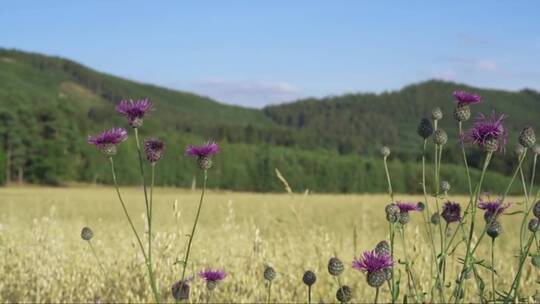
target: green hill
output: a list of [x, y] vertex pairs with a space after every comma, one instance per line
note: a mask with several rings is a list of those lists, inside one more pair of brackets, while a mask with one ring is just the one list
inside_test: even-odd
[[[110, 178], [106, 162], [86, 141], [86, 136], [112, 126], [126, 126], [124, 119], [114, 112], [114, 106], [123, 98], [150, 98], [157, 108], [146, 120], [141, 132], [143, 136], [157, 136], [165, 139], [167, 146], [166, 155], [158, 172], [158, 183], [162, 185], [191, 186], [194, 169], [193, 161], [183, 156], [183, 149], [187, 143], [199, 143], [207, 139], [216, 139], [225, 149], [218, 157], [211, 181], [211, 187], [239, 190], [272, 191], [282, 190], [275, 176], [274, 168], [279, 168], [295, 190], [309, 189], [328, 192], [385, 191], [385, 182], [379, 157], [374, 154], [382, 144], [391, 145], [395, 158], [392, 162], [398, 191], [418, 191], [419, 168], [417, 163], [420, 140], [415, 134], [417, 121], [435, 105], [439, 105], [448, 115], [442, 123], [452, 136], [457, 136], [450, 115], [452, 106], [451, 91], [464, 86], [446, 82], [432, 81], [410, 86], [399, 91], [381, 94], [358, 94], [300, 101], [258, 110], [222, 104], [206, 97], [135, 82], [98, 72], [70, 60], [14, 50], [0, 49], [0, 170], [0, 181], [58, 184], [71, 181], [109, 183]], [[514, 132], [527, 122], [538, 128], [537, 112], [540, 106], [540, 95], [535, 91], [509, 92], [468, 88], [481, 93], [487, 102], [478, 109], [502, 111], [510, 115], [509, 126]], [[127, 184], [138, 183], [134, 142], [130, 140], [121, 148], [117, 161], [122, 181]], [[442, 172], [460, 191], [465, 189], [459, 167], [448, 165]], [[511, 167], [512, 157], [508, 152], [506, 157], [498, 157], [494, 166], [500, 173], [507, 174]], [[459, 165], [459, 157], [453, 145], [445, 155], [446, 160]], [[491, 183], [495, 187], [506, 180], [501, 174], [493, 174]], [[478, 164], [481, 155], [471, 152], [472, 165]]]

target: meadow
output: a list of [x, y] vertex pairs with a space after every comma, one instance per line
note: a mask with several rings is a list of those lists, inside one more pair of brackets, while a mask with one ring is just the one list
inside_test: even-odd
[[[308, 269], [316, 272], [317, 280], [313, 287], [313, 302], [336, 303], [336, 282], [326, 269], [329, 258], [337, 255], [346, 265], [341, 281], [353, 288], [353, 302], [371, 302], [375, 289], [368, 286], [365, 275], [351, 267], [352, 260], [366, 250], [370, 250], [380, 241], [388, 238], [388, 224], [385, 219], [385, 207], [390, 201], [389, 195], [287, 194], [268, 194], [214, 191], [210, 190], [206, 196], [187, 274], [196, 276], [191, 286], [190, 302], [205, 302], [207, 294], [204, 282], [195, 275], [200, 269], [211, 267], [225, 270], [227, 276], [218, 286], [212, 298], [212, 302], [265, 302], [267, 294], [263, 274], [265, 265], [271, 265], [278, 274], [272, 284], [271, 303], [307, 302], [307, 287], [302, 282], [302, 274]], [[68, 188], [22, 187], [0, 188], [0, 271], [0, 302], [153, 302], [144, 261], [112, 187], [74, 186]], [[171, 188], [156, 188], [154, 195], [154, 264], [158, 287], [164, 301], [174, 302], [170, 287], [180, 279], [181, 266], [176, 261], [182, 258], [201, 192]], [[504, 231], [495, 242], [496, 252], [497, 289], [508, 290], [516, 273], [519, 242], [519, 214], [500, 217]], [[412, 270], [423, 291], [428, 292], [433, 283], [430, 252], [421, 212], [411, 213], [411, 222], [405, 226], [407, 255], [412, 259]], [[128, 208], [141, 235], [145, 235], [144, 197], [141, 188], [121, 188]], [[445, 292], [450, 295], [461, 266], [456, 258], [464, 256], [463, 242], [448, 262]], [[538, 288], [540, 273], [527, 262], [522, 277], [521, 292], [532, 296]], [[87, 242], [81, 239], [80, 233], [83, 226], [90, 226], [94, 232], [92, 244], [103, 266], [99, 266]], [[465, 282], [465, 302], [476, 300], [474, 279]], [[489, 261], [490, 249], [488, 245], [479, 247], [475, 257]], [[415, 202], [422, 201], [424, 196], [396, 195], [396, 199]], [[388, 285], [382, 285], [379, 301], [389, 303]], [[402, 287], [405, 293], [404, 265], [396, 264], [396, 275], [402, 277]], [[403, 257], [403, 244], [396, 238], [395, 256]], [[490, 271], [478, 266], [479, 271], [489, 287]], [[509, 210], [519, 209], [520, 198], [510, 197], [506, 200], [515, 203]], [[464, 205], [469, 201], [467, 196], [448, 197]], [[480, 235], [483, 225], [477, 225], [476, 236]], [[479, 211], [477, 222], [484, 222]]]

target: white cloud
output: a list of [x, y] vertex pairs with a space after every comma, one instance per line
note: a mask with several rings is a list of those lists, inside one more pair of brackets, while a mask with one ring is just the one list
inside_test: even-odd
[[230, 103], [259, 108], [271, 103], [281, 102], [294, 100], [302, 97], [302, 93], [301, 89], [287, 82], [280, 81], [276, 82], [262, 82], [240, 81], [232, 81], [228, 80], [211, 78], [203, 80], [196, 81], [190, 84], [187, 89], [196, 93], [207, 96], [222, 102]]

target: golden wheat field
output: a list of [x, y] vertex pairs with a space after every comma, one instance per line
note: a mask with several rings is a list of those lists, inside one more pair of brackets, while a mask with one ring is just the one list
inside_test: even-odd
[[[370, 250], [388, 234], [383, 208], [389, 200], [386, 195], [263, 194], [210, 191], [207, 195], [188, 270], [192, 276], [204, 267], [223, 268], [229, 274], [216, 290], [212, 299], [216, 302], [265, 302], [266, 294], [263, 272], [265, 264], [273, 265], [278, 275], [272, 284], [272, 302], [306, 302], [306, 287], [302, 282], [303, 271], [311, 269], [318, 275], [313, 291], [313, 302], [335, 302], [336, 283], [327, 271], [328, 259], [337, 254], [347, 265], [342, 281], [353, 288], [354, 302], [370, 302], [375, 291], [366, 284], [365, 275], [349, 267], [352, 259], [364, 250]], [[95, 187], [50, 188], [30, 187], [0, 188], [0, 267], [2, 274], [0, 281], [0, 298], [2, 302], [148, 302], [153, 300], [143, 260], [112, 188]], [[159, 187], [155, 192], [155, 245], [154, 258], [159, 288], [165, 301], [174, 302], [169, 289], [179, 278], [181, 268], [175, 261], [181, 258], [200, 192]], [[413, 258], [413, 270], [425, 292], [431, 287], [429, 252], [421, 213], [415, 213], [406, 228], [406, 246], [409, 256]], [[504, 233], [496, 243], [497, 284], [507, 289], [517, 267], [517, 259], [514, 255], [517, 247], [518, 216], [504, 216], [503, 221]], [[144, 205], [141, 188], [123, 188], [123, 192], [129, 209], [140, 231], [144, 231]], [[527, 264], [521, 290], [530, 295], [535, 293], [539, 272]], [[87, 243], [79, 238], [82, 226], [90, 226], [94, 231], [93, 245], [105, 269], [101, 271]], [[206, 299], [204, 282], [196, 278], [192, 284], [191, 302], [200, 302]], [[458, 250], [448, 263], [447, 282], [452, 284], [459, 265], [456, 259], [463, 254]], [[474, 301], [474, 279], [466, 282], [466, 300]], [[478, 254], [489, 261], [489, 240], [485, 240]], [[479, 269], [489, 291], [490, 275], [487, 270]], [[381, 291], [380, 301], [390, 300], [386, 284]], [[417, 201], [422, 197], [398, 195], [399, 199]], [[396, 256], [402, 257], [403, 245], [398, 240]], [[465, 197], [453, 197], [457, 201], [466, 204]], [[402, 295], [407, 289], [402, 278]], [[404, 278], [403, 265], [398, 265]]]

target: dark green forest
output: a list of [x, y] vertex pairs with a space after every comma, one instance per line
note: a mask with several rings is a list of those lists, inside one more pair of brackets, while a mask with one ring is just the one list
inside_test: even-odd
[[[487, 189], [500, 189], [507, 181], [516, 159], [513, 149], [519, 129], [528, 124], [539, 130], [540, 93], [530, 90], [514, 92], [473, 88], [451, 82], [429, 81], [405, 87], [401, 90], [379, 94], [353, 94], [316, 99], [301, 100], [287, 104], [270, 106], [260, 110], [222, 104], [206, 97], [134, 82], [95, 71], [70, 60], [15, 50], [0, 49], [0, 183], [26, 183], [62, 185], [72, 182], [111, 183], [107, 162], [96, 149], [86, 143], [87, 136], [113, 126], [128, 127], [126, 121], [114, 111], [114, 106], [123, 98], [149, 98], [157, 108], [145, 120], [141, 133], [143, 137], [160, 137], [167, 145], [164, 159], [157, 165], [158, 185], [190, 187], [197, 171], [193, 160], [182, 155], [186, 144], [199, 144], [208, 139], [216, 140], [222, 147], [222, 153], [216, 157], [209, 184], [212, 188], [257, 191], [282, 191], [282, 186], [275, 174], [275, 168], [279, 169], [295, 191], [338, 192], [380, 192], [386, 189], [382, 160], [377, 151], [383, 144], [392, 148], [390, 165], [396, 190], [402, 192], [418, 192], [421, 175], [421, 138], [416, 135], [416, 126], [421, 117], [427, 117], [434, 106], [440, 106], [446, 114], [441, 124], [451, 138], [443, 156], [442, 176], [458, 191], [466, 191], [466, 182], [460, 159], [457, 126], [451, 115], [453, 107], [452, 92], [459, 88], [481, 93], [485, 103], [473, 107], [473, 116], [478, 111], [489, 112], [493, 110], [509, 114], [506, 125], [510, 132], [510, 142], [507, 153], [495, 157], [487, 183]], [[135, 141], [131, 138], [121, 146], [116, 161], [121, 182], [125, 184], [139, 183]], [[482, 152], [473, 147], [467, 150], [472, 166], [478, 168], [482, 160]], [[531, 160], [529, 156], [525, 172], [529, 173]]]

